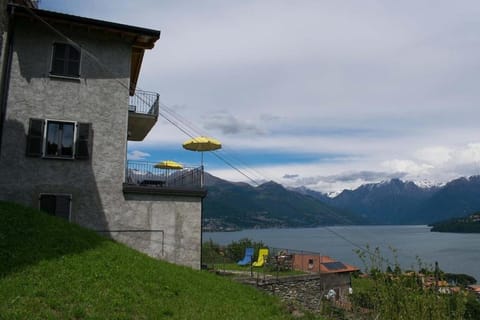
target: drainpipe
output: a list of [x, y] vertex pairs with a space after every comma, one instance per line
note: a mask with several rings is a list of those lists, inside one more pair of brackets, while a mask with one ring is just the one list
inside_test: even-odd
[[201, 197], [201, 201], [200, 222], [200, 270], [204, 269], [203, 268], [203, 205], [204, 199], [205, 198]]
[[0, 101], [0, 155], [1, 153], [2, 139], [7, 106], [8, 95], [10, 79], [11, 66], [13, 51], [13, 43], [14, 21], [14, 7], [10, 7], [10, 11], [8, 7], [6, 8], [7, 14], [8, 25], [7, 30], [7, 37], [6, 42], [4, 48], [5, 49], [1, 73]]

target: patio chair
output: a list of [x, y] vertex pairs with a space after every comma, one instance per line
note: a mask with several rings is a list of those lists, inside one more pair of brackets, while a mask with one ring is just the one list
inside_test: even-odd
[[254, 248], [245, 248], [245, 254], [243, 259], [237, 262], [237, 265], [242, 266], [248, 265], [251, 263], [254, 253]]
[[268, 257], [269, 253], [268, 248], [261, 248], [259, 251], [257, 261], [253, 263], [253, 266], [256, 267], [262, 267], [265, 263]]

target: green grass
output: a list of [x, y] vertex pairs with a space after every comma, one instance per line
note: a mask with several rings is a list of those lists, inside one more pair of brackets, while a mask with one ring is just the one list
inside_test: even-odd
[[[263, 273], [271, 275], [276, 275], [277, 271], [274, 266], [270, 267], [256, 267], [244, 266], [240, 266], [235, 263], [220, 263], [222, 262], [214, 264], [215, 269], [223, 271], [223, 270], [228, 271], [242, 271], [247, 273], [251, 271], [251, 269], [255, 272]], [[279, 270], [278, 273], [279, 276], [283, 276], [302, 275], [308, 274], [308, 273], [296, 270]]]
[[95, 233], [32, 209], [9, 203], [0, 202], [0, 319], [289, 319], [290, 315], [277, 299], [262, 293], [255, 289], [206, 272], [196, 271], [153, 259], [123, 245], [99, 236]]

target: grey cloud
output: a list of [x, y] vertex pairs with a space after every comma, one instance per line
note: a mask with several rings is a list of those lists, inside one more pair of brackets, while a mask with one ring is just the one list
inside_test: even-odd
[[257, 125], [240, 119], [230, 114], [224, 113], [219, 113], [213, 115], [206, 119], [204, 127], [208, 130], [220, 130], [224, 135], [233, 134], [266, 135], [266, 129]]
[[279, 118], [281, 117], [271, 114], [265, 114], [265, 113], [260, 115], [260, 120], [265, 121], [273, 121], [281, 119]]
[[137, 150], [132, 150], [134, 151], [129, 152], [127, 156], [128, 160], [144, 160], [149, 157], [150, 157], [150, 154], [148, 153]]
[[320, 182], [326, 183], [347, 182], [362, 181], [362, 183], [374, 182], [378, 182], [384, 180], [388, 180], [396, 178], [401, 178], [405, 177], [408, 173], [398, 172], [390, 173], [386, 172], [366, 171], [360, 171], [356, 172], [342, 173], [337, 175], [323, 176], [315, 176], [302, 178], [296, 180], [297, 184], [302, 185], [310, 185], [317, 184]]
[[293, 179], [298, 177], [300, 175], [296, 174], [286, 174], [282, 177], [285, 179]]
[[331, 177], [336, 181], [348, 182], [350, 181], [361, 180], [370, 182], [382, 180], [386, 180], [405, 177], [408, 174], [401, 172], [397, 172], [391, 173], [387, 172], [365, 171], [358, 171], [360, 172], [348, 173], [341, 174]]

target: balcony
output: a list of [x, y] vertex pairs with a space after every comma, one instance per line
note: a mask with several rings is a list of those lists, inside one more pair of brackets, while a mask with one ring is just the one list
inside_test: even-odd
[[133, 141], [142, 141], [146, 136], [155, 124], [157, 120], [159, 112], [159, 93], [136, 90], [134, 95], [130, 96], [128, 110], [128, 140]]
[[203, 185], [203, 167], [185, 167], [179, 170], [155, 168], [155, 163], [140, 161], [135, 161], [129, 160], [127, 163], [125, 178], [123, 189], [125, 193], [145, 193], [168, 194], [198, 196], [205, 197], [206, 191]]

